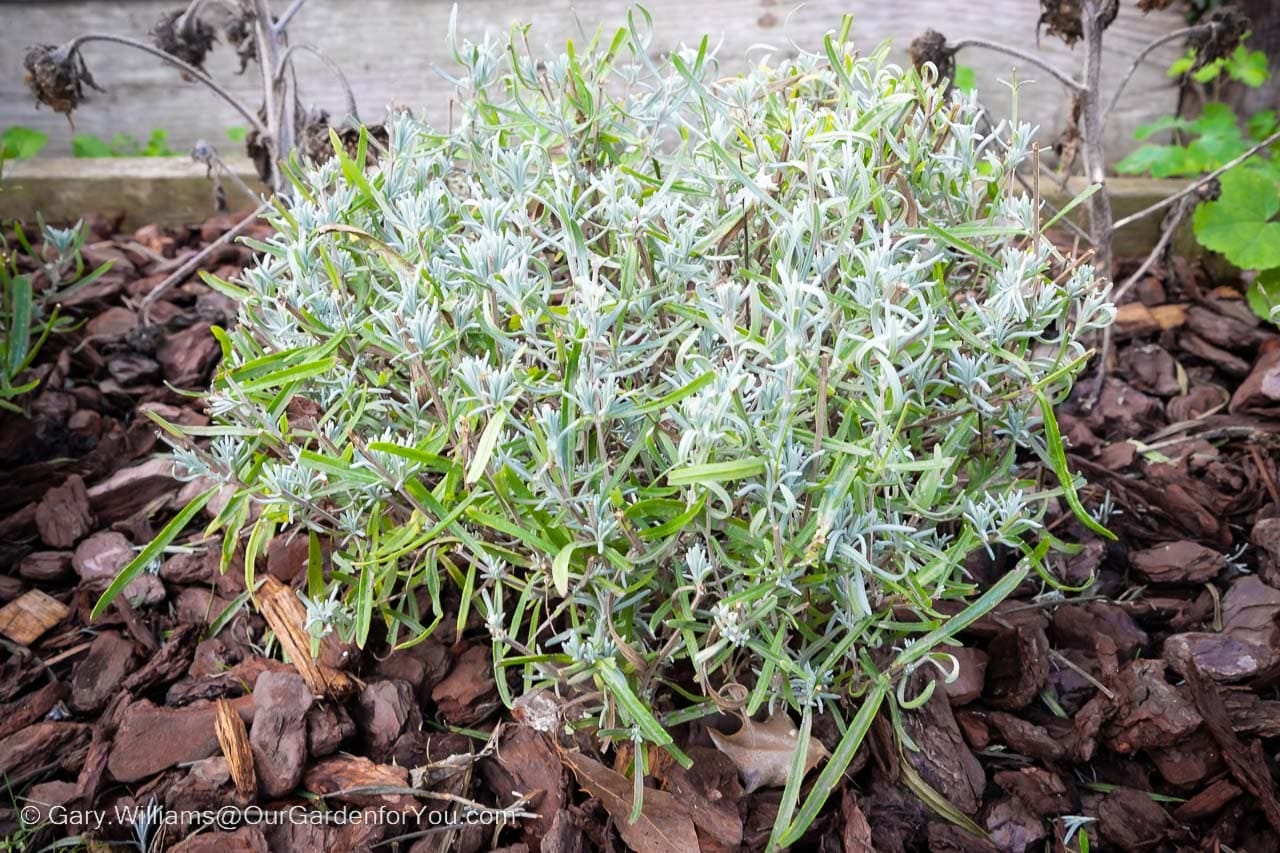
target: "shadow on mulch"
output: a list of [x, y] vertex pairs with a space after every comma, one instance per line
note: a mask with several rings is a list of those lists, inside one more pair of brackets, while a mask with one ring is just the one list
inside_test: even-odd
[[[773, 827], [780, 791], [768, 778], [746, 779], [701, 723], [679, 732], [693, 769], [657, 761], [641, 822], [627, 826], [632, 784], [619, 770], [631, 762], [566, 751], [537, 728], [537, 697], [509, 713], [500, 704], [482, 626], [457, 633], [449, 620], [426, 642], [392, 654], [326, 647], [320, 663], [354, 677], [351, 695], [318, 697], [292, 666], [263, 654], [264, 619], [245, 607], [213, 638], [210, 623], [244, 593], [242, 572], [218, 573], [219, 543], [195, 540], [134, 581], [108, 614], [90, 625], [88, 614], [99, 592], [197, 487], [174, 480], [144, 409], [183, 424], [206, 424], [199, 400], [174, 391], [206, 384], [220, 355], [209, 326], [234, 322], [236, 306], [194, 277], [154, 301], [149, 329], [141, 329], [137, 305], [172, 270], [239, 220], [225, 215], [194, 229], [121, 232], [95, 219], [86, 262], [116, 261], [113, 269], [63, 307], [87, 323], [46, 348], [29, 419], [5, 415], [0, 426], [0, 604], [0, 629], [8, 655], [0, 666], [0, 768], [12, 802], [0, 805], [0, 830], [34, 849], [72, 835], [136, 842], [142, 823], [131, 809], [155, 805], [148, 840], [156, 849], [201, 850], [521, 850], [759, 850]], [[1280, 670], [1280, 500], [1275, 450], [1280, 423], [1280, 334], [1258, 322], [1234, 289], [1209, 289], [1196, 270], [1181, 262], [1147, 277], [1119, 310], [1115, 364], [1081, 382], [1060, 415], [1073, 464], [1090, 481], [1084, 497], [1120, 539], [1113, 544], [1094, 537], [1063, 512], [1054, 534], [1084, 546], [1058, 568], [1068, 583], [1096, 582], [1083, 594], [1049, 595], [1029, 584], [961, 637], [959, 677], [903, 722], [921, 751], [900, 754], [881, 720], [801, 847], [829, 851], [1076, 851], [1085, 832], [1093, 850], [1272, 852], [1280, 848], [1280, 813], [1273, 768], [1280, 713], [1275, 684]], [[904, 786], [902, 761], [990, 835], [980, 840], [930, 811]], [[306, 538], [274, 541], [265, 570], [284, 586], [305, 580]], [[227, 245], [205, 267], [230, 278], [252, 259], [248, 248]], [[238, 717], [248, 738], [230, 765], [218, 735]], [[522, 817], [466, 821], [468, 808], [513, 805]], [[252, 806], [221, 825], [199, 826], [199, 811]], [[840, 733], [820, 719], [814, 732], [831, 749]], [[970, 570], [990, 582], [1000, 568], [976, 559]], [[35, 806], [41, 826], [19, 827], [23, 806]]]

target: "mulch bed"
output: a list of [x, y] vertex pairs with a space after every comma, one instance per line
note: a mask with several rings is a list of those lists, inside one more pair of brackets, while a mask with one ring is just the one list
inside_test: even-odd
[[[257, 803], [266, 813], [292, 808], [383, 809], [406, 817], [376, 823], [276, 821], [213, 827], [158, 821], [147, 838], [153, 849], [205, 850], [516, 850], [665, 849], [669, 819], [692, 817], [702, 851], [761, 850], [776, 816], [780, 788], [745, 790], [737, 769], [698, 722], [676, 732], [695, 767], [655, 766], [641, 831], [624, 825], [631, 790], [608, 758], [570, 751], [528, 725], [536, 707], [513, 715], [498, 702], [483, 626], [457, 633], [448, 618], [430, 640], [398, 653], [330, 648], [321, 663], [351, 688], [323, 697], [264, 640], [268, 622], [247, 607], [211, 638], [209, 623], [244, 591], [242, 572], [217, 573], [218, 544], [195, 541], [134, 581], [108, 613], [91, 624], [89, 610], [111, 578], [191, 494], [192, 485], [174, 480], [145, 409], [186, 425], [207, 422], [198, 398], [175, 392], [207, 383], [220, 354], [208, 326], [232, 321], [236, 306], [194, 278], [155, 299], [148, 329], [139, 325], [139, 302], [197, 249], [239, 221], [224, 215], [193, 229], [122, 232], [96, 219], [86, 261], [116, 260], [115, 268], [64, 306], [86, 324], [48, 346], [36, 370], [43, 381], [26, 418], [4, 415], [0, 427], [0, 643], [0, 771], [10, 795], [0, 806], [0, 832], [37, 849], [70, 834], [136, 842], [135, 825], [62, 820], [32, 831], [18, 827], [19, 807], [99, 809], [160, 804], [172, 813]], [[1119, 542], [1103, 542], [1063, 514], [1053, 532], [1084, 547], [1059, 568], [1070, 583], [1097, 582], [1084, 593], [1056, 594], [1031, 583], [963, 635], [960, 678], [904, 720], [921, 751], [900, 754], [881, 719], [802, 847], [832, 852], [1078, 850], [1061, 840], [1080, 823], [1094, 850], [1271, 852], [1280, 849], [1275, 753], [1280, 731], [1280, 499], [1276, 449], [1280, 424], [1280, 335], [1257, 321], [1233, 289], [1210, 289], [1199, 269], [1180, 262], [1141, 281], [1120, 311], [1114, 369], [1083, 380], [1060, 416], [1075, 467], [1087, 476], [1086, 505], [1100, 509]], [[938, 816], [906, 789], [903, 763], [991, 835], [981, 841]], [[305, 580], [306, 540], [279, 538], [267, 556], [266, 572], [285, 589]], [[528, 816], [506, 827], [449, 824], [464, 802], [505, 807], [525, 794]], [[248, 249], [228, 244], [205, 267], [231, 277], [252, 259]], [[991, 581], [1004, 566], [979, 559], [969, 568]], [[819, 724], [818, 735], [832, 748], [839, 733]], [[407, 787], [436, 792], [430, 799], [406, 795]], [[1104, 381], [1096, 407], [1085, 403]]]

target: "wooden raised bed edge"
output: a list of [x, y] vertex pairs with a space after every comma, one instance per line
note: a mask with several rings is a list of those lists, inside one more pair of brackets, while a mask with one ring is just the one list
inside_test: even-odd
[[[34, 221], [37, 210], [51, 223], [72, 222], [91, 210], [109, 215], [123, 212], [125, 228], [146, 224], [185, 225], [201, 222], [214, 213], [213, 185], [204, 166], [185, 157], [165, 158], [37, 158], [6, 163], [0, 185], [0, 221]], [[1113, 177], [1107, 182], [1117, 220], [1175, 193], [1185, 185], [1185, 181], [1124, 177]], [[1156, 243], [1163, 215], [1159, 212], [1117, 233], [1116, 256], [1145, 255]], [[1050, 202], [1059, 207], [1084, 185], [1081, 179], [1073, 179], [1064, 192], [1049, 180], [1042, 180], [1040, 188]], [[229, 158], [228, 166], [256, 191], [264, 190], [247, 158]], [[241, 189], [225, 178], [223, 184], [232, 210], [251, 206]], [[1185, 254], [1196, 254], [1195, 240], [1179, 239], [1177, 248]], [[1084, 204], [1072, 213], [1077, 222], [1084, 222]]]
[[[5, 162], [0, 183], [0, 221], [35, 221], [37, 211], [51, 224], [72, 223], [90, 211], [107, 215], [124, 214], [123, 228], [136, 228], [145, 224], [184, 225], [198, 224], [215, 214], [214, 185], [205, 166], [186, 157], [134, 157], [126, 158], [37, 158]], [[258, 193], [266, 191], [246, 157], [228, 159], [228, 167]], [[230, 209], [235, 210], [257, 206], [234, 182], [224, 177], [222, 183]]]

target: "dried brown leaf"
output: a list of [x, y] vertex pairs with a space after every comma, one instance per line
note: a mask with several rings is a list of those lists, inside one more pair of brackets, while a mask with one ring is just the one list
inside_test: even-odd
[[[738, 767], [742, 776], [745, 792], [750, 793], [759, 788], [785, 785], [790, 774], [791, 763], [798, 745], [799, 731], [786, 712], [775, 712], [764, 724], [745, 717], [742, 728], [730, 735], [725, 735], [712, 728], [708, 731], [717, 748], [729, 756]], [[825, 747], [812, 735], [809, 740], [804, 768], [805, 774], [829, 755]]]
[[637, 853], [695, 853], [700, 849], [693, 820], [680, 801], [672, 795], [661, 790], [645, 788], [640, 818], [634, 823], [629, 822], [634, 796], [631, 780], [581, 753], [565, 752], [561, 757], [573, 771], [581, 787], [601, 802], [613, 819], [624, 842]]

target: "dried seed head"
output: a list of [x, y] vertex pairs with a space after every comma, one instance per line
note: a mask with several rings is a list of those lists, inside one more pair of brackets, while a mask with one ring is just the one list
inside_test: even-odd
[[256, 129], [250, 129], [245, 138], [245, 153], [254, 164], [256, 172], [261, 180], [269, 183], [272, 179], [273, 172], [272, 157], [267, 140], [263, 138]]
[[955, 70], [955, 50], [948, 48], [945, 36], [935, 30], [929, 29], [911, 43], [909, 51], [913, 66], [920, 71], [926, 63], [932, 63], [936, 68], [940, 79], [954, 80]]
[[69, 115], [78, 105], [83, 98], [83, 84], [102, 92], [94, 82], [77, 50], [64, 51], [48, 44], [29, 47], [24, 60], [27, 82], [38, 100], [58, 112]]
[[1200, 28], [1189, 36], [1188, 43], [1195, 53], [1196, 61], [1191, 71], [1197, 70], [1208, 64], [1226, 56], [1235, 49], [1250, 28], [1250, 21], [1243, 13], [1232, 7], [1224, 7], [1213, 10]]
[[[339, 127], [332, 124], [328, 111], [312, 109], [300, 118], [296, 132], [297, 148], [306, 160], [315, 164], [322, 164], [333, 157], [334, 151], [329, 133], [331, 126], [336, 131], [348, 156], [354, 159], [358, 153], [360, 129], [359, 125]], [[367, 132], [373, 144], [369, 145], [366, 152], [366, 166], [376, 162], [376, 148], [385, 147], [389, 139], [385, 124], [367, 125]]]
[[[1048, 34], [1060, 37], [1070, 47], [1084, 35], [1081, 0], [1041, 0], [1042, 13], [1037, 26], [1037, 37], [1039, 33], [1039, 29], [1042, 25]], [[1109, 27], [1118, 14], [1119, 0], [1110, 0], [1102, 11], [1102, 29]]]
[[1209, 181], [1199, 188], [1196, 193], [1196, 197], [1203, 202], [1217, 201], [1220, 197], [1221, 193], [1221, 184], [1217, 178]]
[[189, 18], [182, 24], [184, 9], [163, 14], [153, 27], [150, 33], [153, 44], [161, 50], [197, 68], [203, 68], [203, 63], [216, 40], [216, 34], [213, 28], [197, 17], [193, 16]]
[[1054, 144], [1053, 149], [1059, 160], [1059, 171], [1063, 174], [1069, 174], [1077, 158], [1082, 142], [1082, 135], [1080, 129], [1080, 124], [1082, 109], [1082, 99], [1078, 93], [1072, 93], [1070, 97], [1070, 105], [1068, 122], [1062, 133]]
[[257, 60], [256, 42], [252, 35], [252, 26], [250, 20], [245, 16], [239, 16], [231, 19], [224, 28], [224, 34], [228, 42], [235, 47], [237, 55], [240, 61], [240, 66], [237, 73], [244, 73], [249, 62]]

